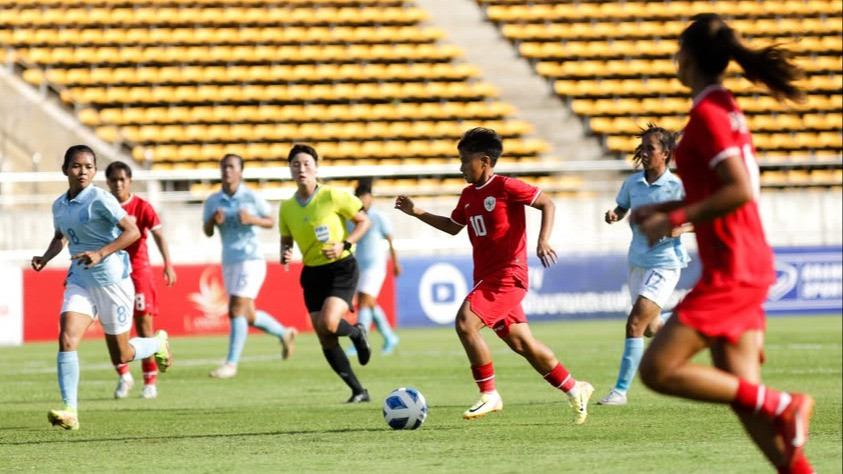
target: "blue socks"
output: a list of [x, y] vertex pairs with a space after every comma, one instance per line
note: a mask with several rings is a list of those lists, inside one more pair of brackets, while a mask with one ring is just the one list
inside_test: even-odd
[[380, 306], [376, 306], [373, 312], [374, 320], [375, 324], [378, 330], [383, 336], [386, 341], [397, 341], [397, 337], [391, 327], [384, 312]]
[[230, 328], [229, 351], [227, 357], [226, 362], [230, 364], [236, 365], [239, 361], [246, 339], [248, 332], [248, 322], [245, 316], [237, 316], [230, 319]]
[[129, 340], [129, 344], [135, 348], [135, 356], [133, 360], [138, 360], [147, 358], [153, 355], [160, 350], [160, 340], [156, 337], [144, 338], [136, 337]]
[[65, 352], [58, 352], [57, 359], [57, 372], [58, 380], [61, 396], [66, 406], [71, 408], [76, 409], [78, 404], [78, 386], [80, 375], [78, 355], [77, 351], [69, 351]]
[[644, 349], [644, 342], [643, 338], [626, 338], [625, 343], [624, 350], [621, 362], [617, 381], [614, 388], [618, 391], [626, 393], [634, 377], [643, 355]]
[[360, 307], [358, 310], [358, 321], [368, 332], [373, 320], [373, 312], [371, 308], [365, 307]]
[[284, 335], [286, 331], [284, 326], [269, 314], [266, 312], [258, 309], [255, 313], [255, 319], [253, 326], [267, 333], [280, 338]]

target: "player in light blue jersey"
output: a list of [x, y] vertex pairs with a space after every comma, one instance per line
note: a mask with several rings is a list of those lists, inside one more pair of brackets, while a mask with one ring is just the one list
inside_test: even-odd
[[[357, 243], [355, 254], [359, 268], [359, 278], [357, 286], [358, 321], [367, 331], [373, 322], [384, 338], [384, 344], [381, 353], [385, 355], [392, 354], [400, 340], [391, 327], [383, 310], [376, 302], [388, 269], [387, 257], [382, 246], [384, 239], [388, 243], [390, 256], [393, 262], [393, 274], [398, 277], [402, 272], [392, 240], [392, 229], [389, 221], [378, 209], [372, 206], [372, 180], [359, 180], [355, 194], [361, 201], [371, 221], [371, 227]], [[346, 352], [351, 355], [356, 354], [356, 350], [352, 345]], [[348, 222], [349, 232], [354, 226], [352, 222]]]
[[[662, 324], [660, 314], [679, 280], [681, 269], [685, 267], [690, 259], [678, 236], [689, 229], [684, 227], [677, 228], [670, 237], [666, 237], [651, 247], [646, 237], [636, 225], [630, 224], [633, 235], [628, 254], [629, 271], [628, 282], [632, 307], [626, 323], [626, 338], [618, 376], [615, 386], [598, 404], [603, 405], [623, 405], [627, 403], [627, 392], [636, 372], [644, 351], [644, 336], [652, 337]], [[663, 128], [649, 124], [640, 134], [641, 143], [636, 149], [633, 159], [635, 166], [641, 165], [644, 170], [635, 173], [625, 180], [616, 198], [617, 208], [605, 212], [605, 221], [609, 224], [619, 221], [631, 210], [647, 204], [679, 200], [685, 198], [681, 181], [667, 168], [676, 146], [676, 136]]]
[[114, 365], [154, 356], [162, 372], [166, 371], [172, 363], [172, 356], [165, 331], [158, 331], [153, 338], [130, 338], [134, 299], [134, 287], [130, 277], [131, 268], [125, 248], [139, 238], [140, 232], [114, 197], [108, 192], [91, 185], [97, 170], [95, 152], [84, 144], [69, 147], [65, 154], [62, 169], [68, 179], [69, 189], [52, 204], [55, 234], [44, 254], [32, 258], [31, 267], [38, 272], [69, 243], [71, 263], [66, 280], [60, 320], [59, 351], [57, 357], [58, 384], [65, 407], [48, 412], [48, 421], [67, 430], [77, 430], [79, 426], [77, 410], [79, 374], [78, 345], [90, 325], [98, 317], [103, 328], [110, 356]]
[[243, 158], [234, 154], [226, 154], [220, 162], [222, 190], [211, 195], [204, 203], [203, 220], [203, 231], [209, 237], [213, 237], [215, 228], [219, 230], [222, 242], [222, 262], [224, 283], [230, 299], [229, 304], [230, 332], [229, 349], [226, 361], [208, 375], [215, 378], [230, 378], [235, 376], [250, 325], [279, 338], [283, 359], [289, 358], [294, 349], [294, 340], [298, 331], [294, 328], [286, 328], [266, 311], [256, 310], [254, 301], [262, 286], [266, 273], [266, 261], [261, 251], [255, 226], [272, 229], [274, 222], [269, 204], [242, 182]]

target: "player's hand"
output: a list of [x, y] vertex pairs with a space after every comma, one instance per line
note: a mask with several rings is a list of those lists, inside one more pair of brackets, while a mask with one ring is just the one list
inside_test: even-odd
[[409, 215], [414, 215], [415, 209], [414, 202], [409, 197], [404, 195], [399, 195], [396, 199], [394, 206], [394, 208], [399, 210]]
[[341, 255], [344, 250], [344, 246], [342, 242], [329, 242], [324, 244], [321, 251], [323, 255], [327, 258], [331, 260], [335, 260]]
[[216, 225], [221, 225], [224, 223], [225, 219], [225, 213], [223, 209], [222, 208], [218, 208], [215, 212], [213, 216], [213, 220]]
[[241, 209], [238, 213], [238, 218], [241, 224], [245, 225], [249, 225], [253, 223], [253, 217], [247, 210], [243, 209]]
[[619, 216], [613, 211], [615, 210], [607, 210], [604, 218], [606, 223], [611, 224], [618, 221], [619, 220]]
[[557, 256], [555, 251], [547, 242], [543, 242], [539, 241], [537, 248], [537, 254], [542, 264], [545, 268], [549, 267], [557, 263]]
[[289, 263], [292, 258], [292, 246], [282, 246], [280, 263], [284, 266], [285, 271], [289, 271]]
[[35, 271], [39, 271], [45, 267], [49, 260], [41, 256], [33, 256], [31, 260], [31, 266]]
[[98, 263], [103, 260], [103, 256], [99, 250], [94, 251], [86, 251], [78, 253], [72, 256], [70, 260], [77, 260], [77, 264], [81, 265], [85, 265], [85, 268], [89, 269]]
[[395, 262], [393, 266], [393, 273], [395, 277], [397, 277], [401, 275], [403, 271], [402, 267], [401, 266], [398, 262]]
[[165, 266], [164, 271], [164, 278], [167, 286], [173, 286], [177, 280], [177, 276], [175, 271], [172, 266]]
[[639, 228], [647, 237], [649, 245], [652, 246], [664, 237], [671, 235], [673, 228], [669, 220], [667, 213], [661, 212], [653, 212], [643, 218], [639, 218], [637, 221]]

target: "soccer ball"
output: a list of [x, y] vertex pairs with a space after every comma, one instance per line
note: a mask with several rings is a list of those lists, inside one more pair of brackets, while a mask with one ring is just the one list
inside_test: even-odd
[[428, 407], [424, 397], [420, 392], [412, 388], [401, 387], [394, 390], [386, 397], [383, 407], [383, 415], [385, 420], [390, 427], [397, 430], [402, 429], [408, 429], [413, 430], [419, 428], [424, 422], [428, 413]]

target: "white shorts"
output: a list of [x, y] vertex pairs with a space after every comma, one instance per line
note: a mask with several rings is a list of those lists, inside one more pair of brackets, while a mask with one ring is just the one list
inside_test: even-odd
[[73, 312], [87, 315], [94, 319], [99, 319], [105, 333], [111, 335], [123, 334], [131, 330], [134, 301], [134, 287], [130, 277], [116, 283], [102, 287], [95, 287], [87, 288], [71, 283], [66, 286], [64, 294], [61, 312]]
[[358, 293], [364, 293], [371, 296], [376, 297], [379, 295], [381, 289], [386, 276], [387, 266], [386, 264], [377, 264], [365, 269], [361, 268], [360, 270], [357, 288]]
[[628, 280], [631, 302], [633, 306], [640, 295], [652, 301], [662, 309], [668, 301], [678, 282], [681, 274], [681, 269], [675, 269], [630, 267], [629, 271]]
[[267, 266], [265, 260], [248, 260], [238, 263], [223, 265], [223, 278], [226, 289], [229, 296], [236, 296], [246, 298], [255, 299], [259, 292], [266, 276]]

